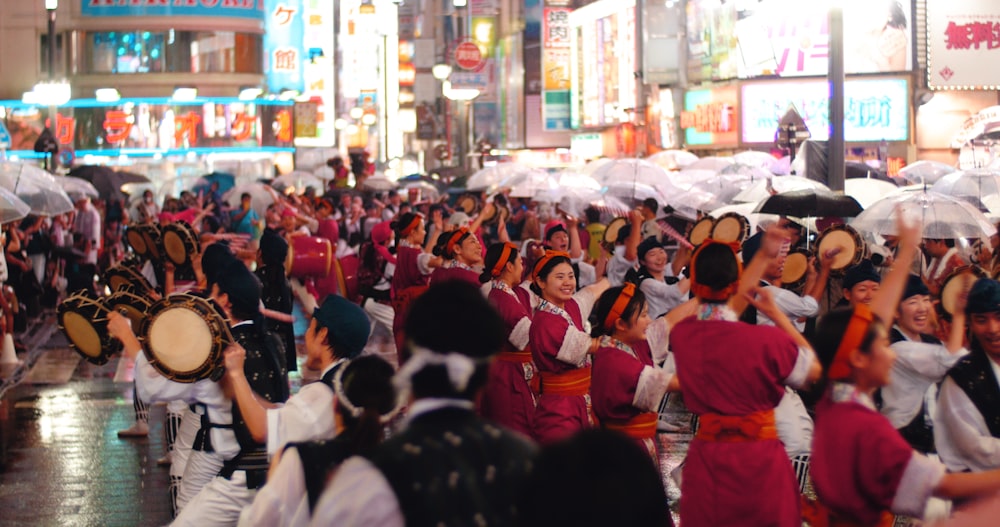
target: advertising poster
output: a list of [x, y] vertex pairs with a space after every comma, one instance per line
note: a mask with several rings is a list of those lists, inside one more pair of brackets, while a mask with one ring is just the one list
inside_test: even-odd
[[928, 84], [933, 88], [982, 89], [995, 89], [1000, 83], [1000, 71], [995, 67], [983, 67], [987, 64], [994, 65], [1000, 56], [1000, 3], [989, 0], [951, 0], [947, 2], [927, 2], [928, 61]]
[[305, 58], [302, 37], [304, 30], [302, 0], [265, 0], [265, 8], [267, 15], [265, 19], [264, 49], [266, 53], [265, 70], [268, 92], [277, 93], [286, 90], [304, 91], [303, 67]]
[[737, 87], [723, 87], [723, 88], [699, 90], [690, 90], [685, 93], [684, 110], [680, 115], [681, 127], [684, 131], [686, 145], [703, 145], [732, 146], [738, 144], [739, 138], [737, 131], [739, 116], [737, 112]]
[[544, 131], [560, 131], [569, 130], [571, 126], [571, 54], [570, 50], [571, 42], [570, 33], [571, 29], [569, 21], [571, 9], [563, 7], [545, 7], [543, 11], [542, 38], [542, 115]]
[[572, 119], [574, 127], [602, 127], [630, 121], [636, 106], [635, 53], [622, 50], [635, 50], [635, 9], [633, 3], [604, 0], [576, 10], [571, 15], [573, 42], [572, 56], [573, 76], [572, 100], [577, 101]]

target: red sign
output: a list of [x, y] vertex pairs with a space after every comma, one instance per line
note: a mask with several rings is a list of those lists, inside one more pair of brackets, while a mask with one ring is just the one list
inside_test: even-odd
[[468, 41], [464, 41], [457, 46], [454, 53], [456, 65], [465, 70], [476, 70], [481, 67], [483, 60], [482, 52], [478, 46], [474, 42]]

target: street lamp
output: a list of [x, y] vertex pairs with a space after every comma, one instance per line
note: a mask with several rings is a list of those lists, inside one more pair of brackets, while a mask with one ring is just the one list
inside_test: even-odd
[[448, 79], [452, 71], [452, 67], [448, 64], [440, 63], [442, 64], [437, 64], [432, 67], [432, 74], [434, 78], [440, 81], [444, 81]]

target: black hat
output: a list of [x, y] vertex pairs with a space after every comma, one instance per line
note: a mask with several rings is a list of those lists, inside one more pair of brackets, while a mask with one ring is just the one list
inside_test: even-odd
[[319, 325], [328, 330], [327, 337], [330, 344], [346, 354], [346, 358], [355, 358], [362, 352], [369, 338], [371, 323], [363, 309], [358, 305], [339, 295], [331, 294], [326, 297], [321, 305], [314, 310], [313, 317]]
[[233, 262], [238, 261], [226, 241], [209, 244], [202, 252], [201, 265], [209, 287], [217, 282], [217, 277], [227, 266]]
[[289, 247], [287, 241], [279, 234], [275, 231], [270, 229], [264, 231], [260, 240], [260, 248], [261, 260], [268, 265], [283, 265], [287, 256]]
[[1000, 283], [995, 280], [987, 278], [979, 278], [973, 285], [969, 293], [966, 309], [966, 314], [983, 313], [988, 313], [1000, 311]]
[[881, 283], [881, 277], [870, 260], [864, 259], [858, 264], [847, 269], [842, 282], [843, 289], [850, 289], [859, 283], [866, 281], [873, 281], [877, 283]]
[[618, 232], [617, 235], [616, 243], [624, 243], [628, 239], [631, 234], [632, 226], [631, 224], [627, 224], [622, 226]]
[[928, 288], [920, 276], [911, 274], [908, 279], [902, 298], [904, 300], [913, 296], [920, 295], [929, 295], [931, 294]]
[[233, 259], [217, 277], [217, 284], [219, 288], [219, 292], [227, 295], [232, 306], [232, 310], [237, 317], [246, 320], [259, 314], [260, 308], [262, 286], [256, 276], [240, 261]]
[[650, 236], [641, 241], [637, 249], [638, 260], [641, 262], [649, 251], [656, 248], [664, 248], [663, 244], [653, 236]]

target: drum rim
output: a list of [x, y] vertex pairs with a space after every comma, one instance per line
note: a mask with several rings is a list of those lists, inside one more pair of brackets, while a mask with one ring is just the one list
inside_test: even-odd
[[[191, 383], [207, 378], [216, 367], [221, 360], [222, 354], [227, 344], [223, 336], [227, 328], [227, 323], [216, 303], [210, 299], [188, 294], [176, 294], [164, 297], [152, 303], [149, 311], [143, 320], [140, 338], [143, 352], [151, 366], [166, 377], [177, 382]], [[169, 309], [188, 309], [195, 312], [209, 327], [214, 339], [212, 347], [201, 366], [191, 370], [177, 372], [166, 369], [160, 358], [154, 349], [154, 345], [149, 339], [150, 330], [160, 315]], [[199, 312], [195, 309], [190, 309], [193, 305], [205, 311]], [[215, 318], [209, 319], [204, 315], [215, 315]]]
[[843, 267], [833, 267], [831, 264], [831, 273], [843, 273], [849, 268], [860, 263], [865, 258], [864, 247], [864, 241], [859, 232], [848, 224], [838, 224], [827, 227], [820, 235], [816, 242], [816, 248], [817, 254], [822, 254], [822, 243], [827, 237], [827, 236], [836, 232], [844, 233], [850, 237], [854, 242], [854, 253], [849, 261]]
[[[177, 222], [168, 225], [163, 228], [161, 232], [161, 241], [164, 247], [165, 256], [178, 266], [190, 264], [193, 255], [199, 248], [197, 237], [192, 228], [185, 222]], [[167, 246], [167, 235], [175, 236], [184, 248], [184, 258], [180, 261], [174, 258]]]
[[[714, 220], [711, 230], [711, 237], [714, 239], [720, 239], [715, 236], [715, 232], [718, 227], [724, 220], [731, 219], [735, 219], [741, 227], [742, 234], [740, 238], [732, 241], [737, 242], [741, 242], [747, 239], [750, 231], [750, 224], [748, 218], [741, 214], [736, 212], [728, 212], [721, 215]], [[721, 240], [725, 242], [730, 240]]]
[[[612, 244], [617, 242], [617, 236], [622, 227], [628, 224], [627, 218], [623, 217], [616, 217], [609, 221], [605, 229], [603, 237], [603, 242]], [[617, 225], [620, 224], [618, 228], [613, 231], [615, 234], [615, 239], [609, 239], [609, 233], [612, 232], [611, 225]]]
[[[135, 253], [141, 256], [145, 256], [148, 252], [148, 247], [146, 243], [146, 238], [140, 230], [136, 228], [138, 225], [134, 226], [130, 226], [126, 231], [125, 235], [129, 245]], [[137, 237], [142, 246], [142, 249], [137, 248], [132, 236]]]
[[[89, 362], [96, 365], [102, 365], [107, 363], [112, 355], [121, 351], [122, 347], [121, 342], [111, 336], [109, 331], [101, 331], [101, 327], [95, 327], [93, 314], [88, 317], [78, 312], [76, 308], [72, 308], [68, 305], [73, 302], [85, 301], [94, 307], [99, 313], [102, 309], [102, 300], [82, 292], [77, 292], [64, 299], [57, 307], [56, 321], [59, 328], [66, 336], [71, 348]], [[66, 330], [64, 319], [66, 314], [76, 315], [90, 322], [89, 326], [97, 336], [100, 344], [100, 351], [99, 355], [93, 355], [78, 347]]]
[[964, 265], [954, 270], [947, 276], [942, 284], [940, 298], [941, 307], [943, 311], [949, 315], [954, 315], [948, 304], [953, 308], [954, 304], [953, 299], [949, 298], [946, 300], [945, 292], [949, 291], [948, 286], [959, 277], [966, 274], [971, 275], [973, 280], [989, 276], [987, 272], [981, 267], [977, 265]]
[[[688, 241], [695, 245], [699, 245], [711, 237], [717, 220], [711, 216], [704, 216], [693, 224], [688, 236]], [[696, 243], [692, 235], [698, 230], [701, 225], [709, 225], [708, 229], [704, 237]]]

